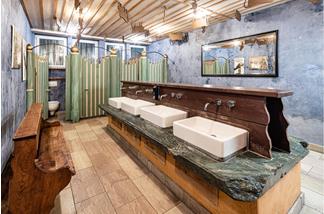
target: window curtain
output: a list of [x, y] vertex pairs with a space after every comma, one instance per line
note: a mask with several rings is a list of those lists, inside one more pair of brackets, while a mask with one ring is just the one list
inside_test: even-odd
[[80, 55], [84, 58], [95, 60], [96, 60], [97, 56], [96, 55], [96, 49], [95, 44], [90, 43], [80, 42], [79, 45], [79, 49]]
[[64, 42], [60, 40], [42, 39], [40, 39], [39, 42], [39, 55], [42, 56], [47, 56], [48, 58], [49, 67], [50, 66], [63, 66], [64, 64], [64, 49], [65, 47], [59, 45], [64, 45]]

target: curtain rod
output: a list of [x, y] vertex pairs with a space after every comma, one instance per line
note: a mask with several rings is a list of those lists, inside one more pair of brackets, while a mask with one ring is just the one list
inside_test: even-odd
[[[56, 31], [39, 29], [35, 28], [33, 28], [30, 30], [34, 33], [39, 34], [51, 35], [58, 36], [67, 37], [71, 36], [72, 37], [76, 37], [76, 34], [62, 32]], [[81, 34], [81, 38], [86, 39], [102, 40], [107, 41], [123, 42], [123, 40], [121, 39], [105, 37], [92, 36], [88, 35]], [[144, 42], [137, 42], [130, 40], [124, 40], [125, 43], [138, 44], [149, 45], [152, 43]]]

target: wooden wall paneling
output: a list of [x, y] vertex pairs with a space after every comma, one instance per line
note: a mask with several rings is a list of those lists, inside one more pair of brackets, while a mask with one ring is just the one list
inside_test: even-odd
[[[236, 214], [254, 214], [261, 213], [265, 214], [276, 213], [286, 213], [293, 204], [300, 193], [300, 164], [298, 164], [271, 188], [258, 199], [251, 202], [238, 201], [231, 198], [226, 194], [218, 189], [216, 186], [212, 186], [209, 184], [201, 177], [189, 169], [177, 163], [172, 155], [164, 152], [154, 145], [150, 140], [145, 137], [141, 136], [141, 147], [135, 147], [137, 151], [144, 155], [156, 167], [196, 200], [199, 203], [212, 213], [223, 214], [221, 213]], [[130, 136], [132, 132], [121, 132], [120, 135], [131, 145], [135, 144], [131, 142], [133, 138]], [[109, 116], [109, 120], [115, 120], [115, 117]], [[123, 128], [128, 125], [122, 124]]]
[[[271, 155], [272, 141], [276, 148], [289, 152], [289, 144], [286, 132], [288, 124], [282, 113], [283, 108], [281, 99], [276, 97], [288, 96], [292, 94], [292, 91], [269, 90], [265, 89], [261, 90], [252, 89], [248, 90], [244, 89], [231, 91], [231, 88], [216, 87], [216, 91], [202, 87], [186, 85], [168, 84], [160, 84], [160, 93], [169, 95], [160, 101], [152, 100], [152, 93], [141, 93], [137, 95], [135, 93], [136, 90], [144, 90], [153, 87], [154, 83], [123, 82], [123, 86], [122, 95], [137, 99], [141, 99], [177, 108], [188, 112], [189, 116], [200, 116], [205, 117], [232, 125], [243, 128], [249, 131], [249, 140], [248, 149], [270, 159]], [[180, 100], [171, 97], [171, 93], [179, 93], [183, 95]], [[235, 101], [235, 107], [230, 109], [227, 105], [228, 101]], [[222, 100], [221, 106], [216, 107], [215, 100]], [[138, 89], [134, 90], [128, 88], [133, 85], [138, 85]], [[210, 103], [206, 111], [203, 110], [206, 103]], [[277, 130], [279, 126], [279, 131]]]

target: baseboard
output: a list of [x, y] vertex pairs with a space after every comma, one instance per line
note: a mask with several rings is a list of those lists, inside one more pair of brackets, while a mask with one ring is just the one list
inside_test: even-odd
[[320, 145], [316, 144], [309, 144], [308, 147], [309, 151], [310, 150], [324, 154], [324, 147]]

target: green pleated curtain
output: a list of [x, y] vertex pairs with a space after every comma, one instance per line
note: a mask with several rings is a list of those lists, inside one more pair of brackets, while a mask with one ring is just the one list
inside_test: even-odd
[[80, 106], [81, 104], [80, 99], [81, 83], [80, 85], [81, 79], [80, 58], [80, 56], [78, 52], [72, 52], [70, 55], [66, 56], [66, 85], [65, 94], [66, 92], [65, 101], [65, 116], [66, 120], [70, 120], [73, 122], [78, 122], [80, 119]]
[[89, 59], [81, 58], [79, 54], [73, 52], [66, 57], [66, 91], [65, 110], [66, 120], [70, 120], [76, 122], [83, 118], [99, 116], [105, 113], [97, 107], [100, 104], [108, 104], [108, 97], [117, 97], [121, 96], [121, 80], [160, 82], [166, 82], [168, 66], [166, 57], [154, 63], [148, 61], [146, 55], [141, 57], [140, 59], [133, 59], [127, 62], [121, 60], [115, 52], [112, 50], [110, 56], [104, 58], [100, 61], [96, 61]]
[[168, 65], [168, 61], [167, 57], [164, 57], [160, 60], [156, 62], [152, 62], [147, 59], [146, 54], [142, 54], [140, 58], [139, 71], [139, 80], [143, 81], [154, 82], [167, 82]]
[[30, 45], [27, 49], [27, 80], [26, 101], [27, 111], [33, 103], [41, 103], [43, 106], [42, 118], [47, 120], [48, 116], [48, 95], [49, 91], [48, 80], [48, 71], [49, 73], [48, 65], [48, 61], [47, 57], [42, 57], [35, 55], [32, 50]]

